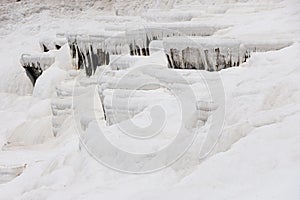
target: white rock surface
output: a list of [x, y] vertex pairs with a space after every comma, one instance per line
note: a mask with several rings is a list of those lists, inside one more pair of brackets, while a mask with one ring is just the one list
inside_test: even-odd
[[[40, 0], [15, 2], [6, 0], [0, 3], [0, 103], [0, 189], [1, 199], [86, 199], [273, 199], [299, 199], [300, 173], [300, 139], [299, 135], [300, 101], [299, 72], [300, 54], [300, 26], [299, 22], [300, 4], [295, 0], [267, 0], [263, 2], [255, 0], [145, 1], [102, 1], [96, 2], [83, 0], [62, 3], [56, 0], [42, 4]], [[144, 14], [147, 8], [157, 9], [167, 21], [179, 20], [176, 16], [176, 11], [180, 10], [180, 19], [189, 20], [192, 14], [194, 23], [228, 27], [215, 33], [213, 37], [238, 38], [251, 48], [252, 41], [262, 41], [262, 48], [273, 51], [253, 53], [249, 59], [239, 67], [225, 69], [218, 72], [211, 72], [195, 70], [175, 70], [167, 69], [167, 61], [159, 51], [155, 57], [147, 57], [135, 60], [124, 56], [124, 62], [130, 63], [125, 67], [115, 70], [108, 66], [99, 66], [94, 76], [87, 78], [82, 71], [76, 72], [72, 67], [72, 61], [67, 51], [55, 51], [56, 63], [44, 72], [37, 82], [32, 96], [29, 82], [19, 63], [20, 55], [25, 52], [32, 54], [40, 52], [39, 39], [46, 36], [55, 37], [56, 33], [102, 32], [106, 26], [125, 28], [123, 22], [144, 23], [147, 21], [138, 16], [121, 17], [126, 14]], [[136, 175], [117, 172], [100, 164], [86, 151], [78, 136], [78, 124], [83, 126], [84, 133], [89, 137], [100, 126], [106, 138], [114, 145], [130, 152], [145, 153], [156, 151], [172, 142], [181, 124], [182, 121], [188, 131], [195, 127], [199, 128], [196, 140], [184, 156], [171, 166], [155, 173]], [[109, 100], [115, 88], [121, 91], [116, 99], [120, 104], [120, 108], [124, 108], [122, 95], [135, 90], [135, 86], [153, 81], [160, 83], [159, 87], [151, 84], [132, 94], [131, 105], [134, 110], [140, 104], [142, 108], [131, 119], [137, 126], [148, 127], [155, 118], [151, 118], [151, 109], [157, 105], [165, 109], [166, 121], [162, 134], [147, 140], [137, 141], [119, 130], [128, 120], [107, 127], [103, 115], [101, 93]], [[180, 107], [173, 94], [161, 86], [170, 87], [182, 94], [189, 89], [193, 90], [196, 100], [192, 102], [190, 96], [184, 96], [190, 112], [185, 120], [180, 119]], [[220, 109], [225, 108], [224, 123], [220, 134], [209, 134], [216, 124], [213, 113], [202, 113], [210, 108], [218, 113]], [[220, 79], [223, 85], [224, 100], [217, 98], [213, 99], [207, 89], [216, 86]], [[266, 40], [279, 41], [292, 41], [292, 45], [279, 50], [264, 44]], [[108, 157], [116, 158], [127, 167], [131, 165], [130, 160], [120, 157], [114, 152], [107, 152]], [[80, 111], [80, 119], [71, 111], [74, 104]], [[52, 127], [59, 129], [55, 138], [52, 134]], [[155, 12], [149, 17], [155, 21]], [[110, 15], [119, 14], [110, 21]], [[91, 93], [95, 95], [93, 99], [88, 98]], [[204, 122], [194, 123], [196, 118]], [[93, 143], [93, 137], [85, 138]], [[138, 70], [141, 65], [149, 67]], [[117, 82], [124, 83], [116, 87]], [[150, 126], [145, 132], [152, 130]]]

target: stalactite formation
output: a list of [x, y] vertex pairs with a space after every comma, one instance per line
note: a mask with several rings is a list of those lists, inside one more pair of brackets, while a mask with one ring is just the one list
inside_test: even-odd
[[37, 79], [43, 72], [45, 70], [53, 64], [55, 60], [55, 58], [47, 55], [35, 55], [23, 54], [21, 57], [20, 62], [23, 67], [26, 71], [27, 76], [28, 76], [34, 86]]

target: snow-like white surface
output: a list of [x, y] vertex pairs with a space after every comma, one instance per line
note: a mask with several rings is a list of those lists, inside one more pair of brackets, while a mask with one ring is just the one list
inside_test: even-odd
[[[100, 1], [91, 5], [90, 1], [81, 0], [72, 6], [59, 4], [56, 0], [50, 5], [36, 6], [28, 1], [7, 1], [0, 4], [0, 26], [0, 148], [0, 199], [173, 199], [290, 199], [295, 200], [300, 199], [300, 126], [298, 122], [300, 118], [300, 42], [300, 5], [298, 0], [272, 1], [245, 0], [199, 1], [131, 1], [117, 0], [113, 6], [109, 1]], [[203, 139], [213, 123], [208, 114], [199, 118], [206, 122], [200, 125], [197, 139], [185, 156], [169, 167], [154, 173], [137, 175], [121, 173], [110, 169], [97, 162], [80, 143], [76, 128], [78, 124], [73, 119], [69, 107], [69, 101], [74, 83], [78, 86], [74, 95], [79, 101], [83, 114], [81, 122], [88, 134], [94, 131], [95, 121], [90, 117], [91, 105], [84, 100], [88, 92], [103, 91], [107, 108], [116, 82], [141, 64], [149, 67], [127, 76], [119, 87], [116, 100], [121, 102], [119, 107], [123, 105], [121, 96], [128, 96], [127, 92], [134, 91], [135, 84], [145, 81], [157, 81], [161, 84], [183, 91], [187, 87], [192, 88], [198, 101], [193, 104], [196, 113], [196, 104], [205, 110], [209, 97], [201, 78], [203, 74], [207, 78], [207, 84], [213, 84], [220, 75], [224, 87], [225, 99], [224, 105], [212, 104], [215, 109], [225, 106], [224, 124], [220, 138], [212, 151], [208, 148], [214, 140], [214, 135], [207, 135], [206, 142], [202, 147]], [[150, 19], [152, 24], [156, 15], [160, 13], [167, 21], [190, 20], [191, 15], [193, 22], [229, 27], [216, 32], [216, 37], [235, 38], [245, 41], [291, 41], [293, 45], [277, 51], [253, 53], [248, 61], [240, 66], [223, 70], [219, 72], [205, 72], [201, 75], [196, 71], [173, 71], [186, 79], [183, 83], [166, 68], [166, 61], [160, 51], [153, 52], [157, 55], [144, 58], [130, 58], [126, 56], [111, 64], [112, 70], [107, 72], [100, 80], [102, 87], [93, 90], [93, 84], [98, 83], [97, 74], [89, 79], [72, 70], [72, 63], [67, 46], [58, 51], [54, 51], [55, 63], [40, 76], [34, 89], [18, 61], [23, 53], [35, 54], [40, 52], [39, 40], [46, 37], [54, 38], [57, 33], [103, 32], [106, 26], [114, 27], [123, 22], [146, 23]], [[181, 121], [175, 98], [167, 90], [153, 86], [134, 92], [129, 105], [142, 111], [133, 118], [134, 123], [146, 127], [151, 120], [151, 106], [159, 105], [165, 108], [167, 119], [163, 134], [156, 138], [138, 143], [120, 132], [117, 125], [108, 126], [101, 124], [108, 139], [115, 145], [133, 152], [150, 152], [170, 143]], [[144, 18], [114, 16], [110, 22], [109, 16], [116, 14], [142, 14], [147, 7], [157, 9], [144, 13]], [[97, 120], [103, 122], [102, 109], [97, 108]], [[153, 47], [161, 47], [161, 42], [157, 42]], [[180, 10], [179, 20], [176, 16], [176, 10]], [[205, 107], [201, 107], [200, 100], [204, 100]], [[58, 11], [50, 13], [47, 7]], [[52, 128], [58, 133], [54, 138]], [[21, 12], [14, 12], [18, 7]], [[122, 68], [119, 72], [114, 68]], [[84, 9], [78, 14], [80, 8]]]

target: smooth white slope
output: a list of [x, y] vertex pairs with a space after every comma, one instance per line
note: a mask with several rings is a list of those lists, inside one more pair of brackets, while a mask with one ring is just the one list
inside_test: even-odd
[[[231, 68], [220, 72], [224, 83], [226, 98], [226, 124], [219, 144], [213, 153], [218, 153], [198, 164], [197, 156], [188, 158], [172, 168], [168, 168], [157, 173], [137, 176], [118, 173], [104, 167], [98, 163], [83, 150], [79, 151], [79, 142], [72, 122], [66, 122], [65, 126], [69, 127], [64, 133], [57, 138], [51, 137], [50, 110], [50, 99], [42, 100], [31, 97], [18, 96], [6, 93], [1, 94], [0, 103], [1, 146], [9, 140], [13, 143], [4, 146], [0, 154], [0, 167], [20, 166], [27, 162], [28, 166], [20, 176], [5, 184], [0, 185], [0, 199], [70, 199], [207, 199], [299, 199], [300, 177], [300, 140], [299, 136], [300, 100], [300, 89], [299, 85], [300, 75], [299, 65], [300, 61], [300, 45], [297, 43], [292, 46], [277, 52], [257, 53], [246, 63], [239, 68]], [[10, 70], [19, 69], [18, 60], [18, 54], [28, 51], [38, 50], [38, 37], [46, 35], [51, 29], [60, 31], [70, 29], [72, 25], [83, 26], [84, 19], [72, 20], [57, 19], [46, 26], [40, 26], [49, 20], [48, 16], [40, 15], [1, 40], [2, 48], [0, 54], [2, 60], [1, 69], [1, 91], [6, 91], [7, 85], [15, 89], [19, 85], [23, 87], [24, 81], [17, 83], [18, 77], [9, 82], [6, 79]], [[252, 21], [250, 28], [257, 27], [265, 37], [298, 40], [299, 26], [297, 26], [299, 15], [295, 12], [287, 12], [299, 9], [297, 2], [285, 1], [283, 5], [288, 4], [288, 9], [278, 9], [272, 17], [272, 11], [267, 15], [269, 20], [279, 20], [268, 30], [264, 29], [262, 19], [266, 14], [259, 11], [255, 14], [258, 18]], [[219, 32], [220, 35], [249, 36], [237, 21], [237, 25], [225, 32]], [[228, 13], [223, 16], [229, 20], [237, 17]], [[240, 15], [241, 21], [247, 21], [248, 16]], [[89, 22], [84, 27], [93, 27], [93, 22]], [[289, 28], [282, 32], [281, 26]], [[256, 35], [253, 39], [259, 39], [261, 35]], [[31, 91], [23, 88], [22, 91]]]

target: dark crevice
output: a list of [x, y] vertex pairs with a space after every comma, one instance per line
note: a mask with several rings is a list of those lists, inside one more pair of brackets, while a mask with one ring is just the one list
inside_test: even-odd
[[56, 44], [55, 47], [58, 51], [61, 47], [61, 46]]
[[43, 48], [43, 52], [48, 52], [49, 50], [44, 43], [43, 45], [42, 43]]
[[30, 65], [26, 65], [22, 67], [26, 70], [26, 73], [33, 85], [34, 86], [38, 77], [42, 74], [42, 70], [39, 66], [35, 66], [34, 62], [30, 67]]

